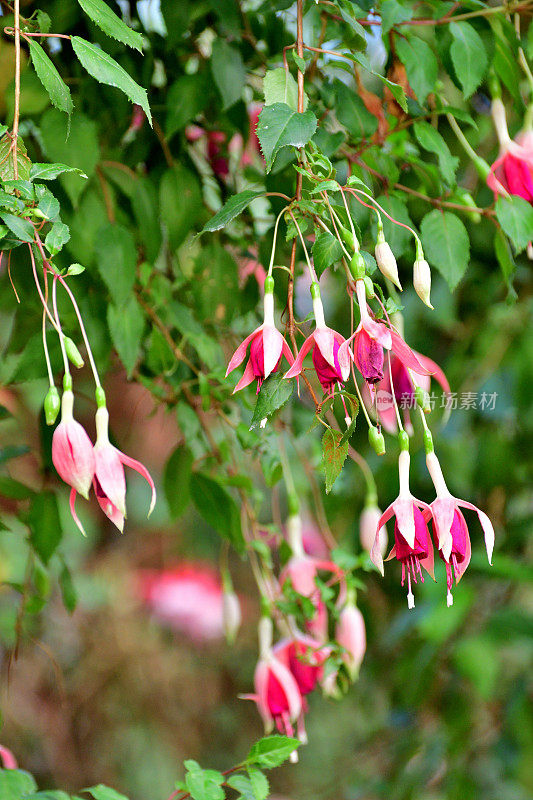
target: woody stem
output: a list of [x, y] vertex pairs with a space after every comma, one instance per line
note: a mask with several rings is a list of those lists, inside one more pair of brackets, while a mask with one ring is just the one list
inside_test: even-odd
[[15, 59], [15, 86], [14, 113], [12, 133], [13, 161], [13, 174], [15, 179], [18, 179], [17, 141], [18, 136], [20, 109], [20, 0], [14, 0], [14, 29]]

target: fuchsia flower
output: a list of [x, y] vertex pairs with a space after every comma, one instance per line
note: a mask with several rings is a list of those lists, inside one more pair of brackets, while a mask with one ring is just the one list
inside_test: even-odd
[[366, 649], [366, 633], [364, 619], [361, 612], [354, 602], [350, 600], [346, 604], [340, 613], [336, 627], [335, 636], [336, 640], [344, 649], [343, 659], [353, 682], [356, 678], [361, 664], [363, 660]]
[[504, 105], [498, 97], [492, 101], [492, 112], [500, 145], [500, 154], [493, 164], [487, 179], [487, 185], [496, 194], [502, 194], [507, 193], [518, 196], [533, 204], [533, 131], [526, 131], [518, 135], [515, 140], [511, 140], [508, 132]]
[[96, 425], [97, 439], [94, 448], [94, 459], [95, 463], [93, 485], [98, 502], [102, 510], [122, 533], [126, 514], [125, 498], [126, 488], [124, 465], [131, 467], [141, 474], [148, 482], [152, 491], [152, 496], [148, 516], [152, 513], [156, 499], [156, 492], [154, 483], [148, 470], [138, 461], [122, 453], [109, 442], [108, 431], [109, 414], [105, 407], [99, 407], [96, 413]]
[[234, 393], [247, 386], [255, 379], [257, 380], [257, 391], [258, 393], [264, 380], [271, 374], [278, 370], [283, 354], [289, 363], [293, 365], [294, 359], [292, 353], [281, 333], [275, 328], [274, 317], [273, 278], [267, 278], [265, 282], [264, 309], [264, 323], [246, 337], [233, 354], [227, 367], [226, 376], [243, 362], [246, 356], [248, 345], [250, 345], [250, 356], [243, 375], [235, 387]]
[[321, 641], [327, 640], [327, 611], [326, 606], [321, 597], [320, 592], [315, 580], [320, 571], [329, 572], [338, 580], [340, 587], [338, 603], [344, 602], [346, 591], [345, 575], [338, 565], [331, 561], [322, 559], [307, 555], [304, 551], [302, 541], [302, 527], [301, 518], [295, 514], [287, 519], [287, 534], [292, 553], [290, 558], [280, 575], [280, 581], [281, 587], [288, 579], [297, 593], [311, 600], [315, 608], [315, 616], [306, 622], [309, 633]]
[[[359, 522], [359, 536], [362, 547], [370, 553], [373, 545], [377, 526], [382, 515], [382, 513], [378, 506], [373, 503], [369, 503], [363, 510]], [[380, 549], [383, 556], [387, 546], [388, 539], [386, 526], [384, 524], [380, 530]]]
[[217, 573], [209, 564], [197, 563], [183, 563], [178, 566], [160, 571], [142, 571], [139, 575], [138, 591], [141, 598], [159, 622], [197, 642], [204, 642], [223, 638], [225, 629], [223, 589]]
[[288, 379], [296, 377], [302, 372], [304, 358], [312, 349], [312, 358], [317, 376], [324, 390], [328, 395], [332, 395], [336, 384], [343, 383], [349, 378], [350, 366], [350, 352], [348, 347], [344, 348], [340, 347], [347, 342], [341, 334], [326, 326], [318, 284], [313, 282], [311, 289], [316, 326], [315, 330], [304, 342], [292, 366], [284, 377]]
[[[244, 699], [251, 699], [255, 701], [264, 724], [266, 733], [270, 733], [275, 725], [279, 732], [292, 738], [294, 731], [293, 726], [298, 720], [302, 712], [302, 698], [296, 681], [288, 667], [275, 655], [272, 649], [272, 623], [269, 617], [262, 617], [259, 624], [260, 656], [254, 675], [254, 694], [240, 695]], [[297, 755], [295, 750], [290, 759], [296, 761]]]
[[427, 467], [435, 487], [437, 497], [430, 505], [430, 513], [425, 515], [427, 520], [431, 515], [434, 537], [439, 555], [445, 563], [447, 580], [447, 605], [452, 606], [453, 598], [451, 591], [454, 577], [457, 584], [467, 568], [470, 561], [471, 549], [468, 527], [459, 507], [467, 508], [475, 511], [478, 515], [484, 534], [488, 559], [491, 564], [494, 545], [494, 529], [488, 516], [473, 504], [453, 497], [446, 486], [439, 462], [434, 452], [429, 452], [426, 457]]
[[81, 532], [85, 533], [80, 522], [75, 511], [75, 501], [77, 492], [87, 499], [95, 471], [95, 457], [91, 441], [81, 424], [75, 421], [73, 417], [73, 409], [74, 397], [71, 390], [66, 390], [63, 394], [61, 404], [61, 420], [54, 432], [52, 442], [52, 461], [58, 473], [65, 483], [71, 486], [70, 501], [70, 507], [73, 518]]
[[[395, 543], [386, 560], [395, 558], [402, 563], [402, 587], [407, 575], [408, 592], [407, 597], [409, 609], [414, 607], [414, 596], [412, 592], [412, 582], [417, 583], [417, 575], [423, 583], [422, 566], [434, 579], [433, 566], [433, 548], [426, 521], [432, 516], [432, 509], [425, 503], [417, 499], [411, 494], [409, 486], [409, 473], [410, 457], [408, 451], [402, 450], [399, 457], [399, 475], [400, 489], [398, 497], [385, 511], [379, 520], [370, 558], [383, 575], [384, 573], [380, 542], [380, 529], [393, 515], [395, 519], [394, 535]], [[420, 509], [428, 513], [426, 517]]]
[[7, 770], [17, 770], [18, 766], [16, 759], [12, 752], [7, 748], [0, 745], [0, 755], [3, 764], [3, 768]]
[[372, 319], [367, 306], [364, 280], [356, 280], [356, 293], [360, 311], [361, 321], [354, 334], [340, 347], [344, 358], [344, 352], [349, 353], [349, 344], [353, 339], [353, 361], [369, 387], [369, 391], [373, 396], [373, 385], [384, 380], [384, 349], [391, 350], [406, 368], [414, 370], [419, 374], [430, 375], [429, 371], [410, 348], [397, 331], [381, 322]]

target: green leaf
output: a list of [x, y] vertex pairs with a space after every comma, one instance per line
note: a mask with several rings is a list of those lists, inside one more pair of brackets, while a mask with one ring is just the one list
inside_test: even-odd
[[241, 97], [246, 77], [246, 70], [240, 52], [234, 47], [229, 44], [221, 37], [217, 37], [213, 43], [211, 61], [211, 67], [214, 80], [222, 98], [224, 111], [237, 102]]
[[450, 185], [455, 185], [455, 172], [459, 163], [459, 159], [453, 156], [443, 138], [440, 134], [429, 122], [423, 120], [415, 122], [413, 126], [416, 137], [420, 144], [424, 149], [437, 155], [440, 170], [446, 182]]
[[78, 36], [72, 36], [71, 41], [75, 54], [82, 65], [92, 77], [101, 83], [115, 87], [124, 92], [131, 102], [140, 106], [146, 115], [151, 126], [152, 119], [146, 90], [134, 81], [128, 73], [110, 56], [100, 48]]
[[252, 766], [248, 766], [248, 772], [255, 800], [266, 800], [269, 794], [269, 783], [267, 778], [260, 770]]
[[52, 180], [56, 178], [60, 175], [67, 172], [75, 172], [84, 178], [88, 177], [82, 170], [65, 164], [55, 163], [50, 164], [44, 163], [33, 163], [30, 170], [30, 178], [32, 181], [39, 180]]
[[59, 582], [63, 603], [67, 611], [72, 614], [75, 609], [77, 604], [77, 594], [72, 580], [72, 576], [66, 564], [63, 564], [59, 577]]
[[[14, 167], [15, 160], [11, 137], [5, 133], [0, 140], [0, 180], [15, 180]], [[24, 180], [28, 180], [30, 176], [30, 172], [31, 162], [27, 155], [26, 148], [20, 135], [17, 140], [16, 156], [16, 160], [18, 167], [18, 178]]]
[[98, 27], [111, 37], [142, 53], [142, 35], [131, 28], [117, 16], [103, 0], [77, 0], [84, 11], [93, 21]]
[[284, 103], [276, 103], [264, 108], [260, 114], [257, 129], [257, 134], [267, 166], [267, 171], [269, 171], [278, 152], [283, 148], [289, 146], [302, 147], [312, 138], [317, 126], [317, 120], [313, 112], [308, 109], [302, 113], [298, 113]]
[[169, 305], [167, 317], [171, 324], [177, 328], [180, 332], [188, 341], [208, 367], [213, 368], [220, 363], [221, 357], [221, 352], [218, 343], [210, 336], [206, 333], [189, 308], [175, 300]]
[[412, 9], [406, 7], [395, 0], [386, 0], [386, 2], [381, 2], [380, 9], [382, 24], [382, 35], [387, 34], [390, 29], [399, 22], [408, 21], [412, 16]]
[[512, 280], [516, 270], [516, 266], [508, 240], [500, 227], [496, 232], [494, 240], [494, 249], [504, 280], [509, 291], [513, 292]]
[[140, 177], [135, 182], [134, 189], [131, 199], [132, 206], [138, 228], [140, 238], [144, 246], [146, 257], [149, 261], [154, 262], [158, 255], [161, 247], [162, 239], [159, 209], [159, 198], [154, 181], [144, 177]]
[[35, 186], [37, 201], [37, 207], [48, 220], [54, 220], [58, 217], [60, 210], [60, 205], [58, 200], [46, 186], [37, 183]]
[[453, 41], [450, 48], [450, 54], [456, 75], [462, 86], [465, 98], [469, 97], [478, 87], [485, 73], [488, 61], [485, 46], [481, 38], [473, 26], [467, 22], [452, 22], [448, 27], [453, 37]]
[[200, 233], [213, 232], [223, 228], [231, 222], [236, 217], [256, 198], [265, 195], [265, 190], [260, 191], [247, 189], [231, 197], [217, 213], [205, 224]]
[[3, 208], [9, 211], [17, 212], [19, 213], [25, 211], [25, 205], [23, 201], [19, 198], [0, 189], [0, 208]]
[[328, 428], [325, 432], [322, 438], [322, 464], [325, 476], [325, 487], [326, 493], [329, 493], [335, 481], [341, 472], [343, 465], [348, 453], [348, 441], [341, 444], [342, 434], [338, 431]]
[[22, 800], [28, 794], [36, 790], [37, 788], [35, 781], [32, 775], [22, 770], [10, 770], [2, 769], [0, 772], [0, 800]]
[[59, 220], [52, 225], [52, 226], [45, 238], [44, 245], [52, 256], [56, 255], [70, 239], [70, 232], [69, 227]]
[[396, 48], [398, 56], [406, 68], [408, 80], [419, 102], [424, 103], [428, 94], [434, 90], [438, 74], [438, 66], [436, 58], [432, 50], [427, 43], [418, 37], [413, 36], [408, 38], [396, 38]]
[[73, 103], [70, 90], [64, 82], [56, 68], [43, 49], [33, 38], [29, 38], [28, 43], [32, 60], [36, 73], [47, 92], [53, 105], [70, 116], [72, 112], [73, 108]]
[[185, 446], [179, 446], [172, 453], [165, 466], [163, 476], [163, 484], [166, 501], [169, 508], [170, 516], [174, 519], [178, 518], [184, 512], [188, 505], [190, 500], [190, 491], [191, 473], [193, 461], [193, 457], [189, 449]]
[[[93, 175], [100, 157], [96, 123], [80, 112], [74, 112], [70, 119], [70, 136], [68, 128], [68, 119], [56, 109], [49, 109], [40, 119], [40, 128], [44, 151], [48, 159], [52, 162], [50, 172], [44, 170], [44, 165], [41, 180], [52, 179], [59, 176], [59, 181], [67, 193], [73, 205], [76, 205], [81, 193], [87, 188], [87, 181], [82, 179]], [[85, 219], [84, 226], [88, 225]], [[63, 169], [68, 165], [69, 169]]]
[[533, 207], [529, 202], [518, 196], [513, 196], [509, 198], [499, 197], [495, 206], [497, 218], [505, 233], [511, 241], [517, 254], [523, 251], [533, 236]]
[[373, 71], [372, 74], [376, 75], [389, 89], [393, 96], [404, 112], [408, 113], [408, 106], [406, 94], [402, 86]]
[[301, 744], [298, 740], [284, 736], [278, 735], [274, 735], [262, 738], [252, 746], [246, 759], [246, 763], [260, 768], [267, 769], [278, 767], [286, 761], [290, 756]]
[[318, 275], [320, 276], [324, 270], [336, 262], [340, 261], [343, 255], [342, 247], [336, 236], [327, 231], [322, 231], [316, 237], [312, 249], [314, 263]]
[[[301, 73], [304, 74], [306, 70], [306, 63], [304, 58], [299, 56], [294, 48], [291, 52], [291, 55], [296, 65]], [[287, 101], [282, 101], [285, 102]]]
[[115, 304], [119, 307], [129, 299], [134, 285], [135, 279], [137, 259], [137, 252], [133, 236], [129, 229], [117, 224], [108, 223], [98, 230], [95, 248], [97, 258], [96, 262], [101, 276]]
[[166, 137], [170, 138], [173, 134], [182, 129], [206, 107], [210, 95], [208, 82], [203, 72], [192, 75], [181, 75], [170, 87], [167, 94], [165, 129]]
[[341, 440], [340, 438], [339, 446], [341, 446], [348, 442], [356, 428], [357, 420], [360, 404], [358, 398], [346, 392], [342, 392], [343, 396], [348, 399], [350, 408], [349, 412], [351, 419], [350, 424], [347, 429], [343, 434]]
[[33, 226], [30, 221], [7, 213], [0, 213], [0, 217], [3, 221], [16, 237], [19, 240], [23, 242], [33, 242], [35, 233]]
[[455, 288], [463, 276], [468, 265], [470, 253], [470, 246], [468, 234], [462, 221], [454, 214], [436, 209], [427, 214], [421, 222], [421, 235], [425, 254], [429, 262], [437, 268], [446, 280], [451, 290]]
[[215, 770], [203, 769], [193, 760], [184, 761], [187, 770], [185, 781], [186, 790], [190, 793], [192, 800], [223, 800], [226, 795], [222, 786], [225, 779], [222, 773]]
[[194, 174], [180, 164], [176, 164], [173, 168], [169, 169], [164, 173], [159, 185], [159, 196], [161, 219], [166, 227], [171, 247], [175, 249], [182, 243], [190, 230], [196, 222], [202, 211], [203, 207], [200, 187]]
[[368, 111], [360, 97], [352, 90], [338, 79], [334, 80], [334, 86], [336, 98], [336, 116], [340, 123], [345, 126], [355, 139], [368, 139], [374, 134], [378, 126], [377, 118]]
[[282, 371], [279, 371], [270, 375], [264, 380], [258, 395], [250, 427], [251, 430], [260, 426], [261, 421], [271, 416], [274, 412], [278, 410], [288, 401], [292, 394], [293, 390], [293, 385], [292, 381], [283, 379]]
[[113, 345], [126, 369], [129, 378], [137, 362], [144, 329], [144, 315], [133, 295], [128, 300], [119, 307], [112, 305], [108, 305], [107, 319]]
[[83, 790], [82, 791], [91, 795], [96, 800], [128, 800], [128, 798], [113, 789], [100, 784]]
[[[283, 103], [287, 105], [295, 111], [298, 109], [298, 89], [297, 82], [289, 71], [282, 67], [267, 71], [264, 78], [263, 87], [265, 102], [266, 106], [272, 105], [276, 103]], [[304, 93], [304, 112], [307, 108], [308, 104], [308, 98], [306, 93]]]
[[34, 491], [29, 487], [7, 476], [0, 476], [0, 495], [11, 499], [20, 500], [27, 500], [35, 495]]
[[43, 563], [47, 565], [62, 539], [62, 531], [56, 496], [51, 492], [42, 492], [35, 495], [30, 508], [29, 517], [29, 526], [31, 531], [30, 542]]
[[201, 473], [193, 473], [190, 486], [192, 499], [196, 508], [205, 521], [212, 527], [224, 538], [228, 539], [238, 553], [244, 552], [245, 545], [241, 527], [239, 508], [231, 495], [215, 480]]

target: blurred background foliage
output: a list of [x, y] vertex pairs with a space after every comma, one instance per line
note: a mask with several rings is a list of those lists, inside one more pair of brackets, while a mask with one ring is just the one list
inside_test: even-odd
[[[51, 435], [40, 411], [47, 386], [40, 342], [40, 310], [24, 248], [12, 251], [11, 276], [21, 302], [17, 304], [4, 266], [0, 299], [0, 470], [0, 629], [3, 669], [1, 740], [42, 785], [75, 791], [93, 783], [109, 783], [135, 800], [167, 798], [186, 757], [223, 770], [238, 761], [261, 731], [254, 706], [237, 700], [237, 693], [249, 691], [256, 658], [257, 599], [246, 562], [231, 554], [231, 569], [244, 609], [244, 626], [235, 644], [225, 647], [219, 626], [208, 640], [194, 628], [216, 608], [200, 598], [196, 623], [177, 629], [146, 607], [141, 586], [144, 573], [192, 563], [216, 567], [221, 544], [190, 473], [210, 475], [237, 502], [236, 486], [250, 498], [266, 531], [278, 536], [286, 511], [277, 437], [284, 437], [310, 530], [328, 526], [345, 549], [359, 553], [358, 520], [364, 501], [364, 484], [356, 464], [348, 462], [329, 496], [323, 496], [319, 432], [308, 432], [315, 413], [303, 391], [264, 432], [248, 431], [255, 397], [251, 389], [232, 400], [233, 381], [224, 381], [225, 364], [237, 341], [255, 327], [259, 284], [270, 255], [273, 216], [281, 207], [275, 198], [259, 200], [224, 232], [193, 237], [229, 196], [252, 185], [293, 195], [295, 171], [281, 155], [267, 177], [252, 133], [265, 70], [282, 66], [282, 48], [294, 42], [294, 3], [168, 0], [116, 4], [145, 37], [145, 55], [133, 54], [91, 25], [75, 0], [56, 0], [38, 5], [51, 16], [53, 32], [76, 33], [103, 45], [149, 92], [154, 128], [113, 88], [100, 85], [82, 73], [69, 48], [53, 42], [53, 59], [76, 100], [69, 129], [29, 67], [22, 74], [21, 133], [33, 161], [61, 161], [81, 168], [90, 179], [64, 175], [53, 186], [72, 237], [55, 261], [62, 266], [79, 261], [87, 271], [75, 279], [82, 312], [105, 380], [114, 440], [146, 464], [156, 477], [160, 502], [146, 523], [147, 489], [134, 477], [129, 478], [129, 518], [122, 538], [91, 504], [79, 509], [89, 537], [81, 540], [68, 514], [67, 492], [59, 487], [50, 456]], [[300, 750], [300, 763], [272, 775], [273, 792], [291, 798], [390, 800], [529, 800], [533, 794], [532, 654], [533, 612], [532, 524], [533, 360], [531, 262], [519, 252], [504, 277], [494, 250], [494, 217], [459, 214], [470, 239], [469, 267], [453, 294], [444, 275], [434, 272], [433, 313], [423, 307], [409, 287], [414, 250], [401, 233], [387, 235], [399, 259], [406, 340], [443, 366], [454, 392], [498, 393], [494, 409], [456, 408], [444, 427], [433, 424], [437, 450], [452, 493], [481, 505], [494, 522], [497, 534], [494, 567], [487, 566], [477, 519], [472, 519], [473, 560], [449, 610], [444, 606], [443, 567], [437, 566], [439, 582], [420, 587], [416, 609], [408, 613], [396, 570], [389, 569], [384, 581], [370, 568], [358, 598], [367, 625], [368, 649], [358, 682], [340, 703], [313, 695], [308, 725], [309, 745]], [[307, 60], [306, 91], [322, 125], [320, 144], [342, 176], [362, 160], [385, 179], [360, 171], [400, 218], [408, 217], [417, 225], [443, 199], [459, 202], [454, 179], [446, 183], [434, 160], [409, 133], [350, 129], [356, 82], [338, 61]], [[447, 97], [476, 123], [464, 127], [474, 148], [491, 162], [497, 153], [483, 73], [467, 101], [451, 64], [449, 28], [425, 26], [421, 38], [431, 50]], [[374, 31], [363, 44], [340, 12], [354, 4], [339, 2], [336, 15], [311, 2], [305, 4], [304, 40], [365, 50], [377, 72], [391, 67], [391, 36]], [[491, 62], [499, 63], [512, 135], [520, 128], [524, 108], [512, 34], [501, 14], [502, 34], [487, 16], [471, 20]], [[457, 180], [483, 209], [493, 201], [444, 122], [439, 129], [457, 163]], [[320, 283], [330, 325], [347, 333], [347, 307], [342, 274], [327, 270]], [[454, 5], [476, 10], [491, 4], [381, 2], [393, 25], [417, 15], [439, 18]], [[369, 456], [383, 509], [397, 494], [397, 449], [392, 439], [385, 457]], [[13, 115], [13, 43], [4, 35], [0, 40], [0, 114], [8, 125]], [[411, 488], [417, 497], [433, 499], [416, 426]], [[91, 434], [94, 411], [87, 367], [77, 377], [77, 412]], [[374, 236], [365, 208], [353, 208], [368, 250]], [[296, 309], [302, 319], [310, 310], [304, 278], [297, 280]], [[428, 117], [438, 74], [413, 114]], [[382, 97], [382, 83], [363, 72], [360, 89]], [[287, 265], [291, 248], [282, 233], [275, 264]], [[284, 306], [286, 275], [277, 272], [278, 309]], [[366, 452], [366, 431], [361, 423], [351, 443]], [[390, 103], [384, 108], [391, 128], [404, 118]], [[65, 327], [75, 331], [75, 316], [64, 308]], [[393, 188], [399, 182], [436, 202]], [[58, 347], [51, 346], [55, 369], [61, 368]], [[12, 24], [7, 2], [0, 24]], [[530, 11], [521, 20], [526, 43]], [[28, 17], [37, 5], [27, 1], [22, 10]], [[364, 17], [373, 3], [358, 3]]]

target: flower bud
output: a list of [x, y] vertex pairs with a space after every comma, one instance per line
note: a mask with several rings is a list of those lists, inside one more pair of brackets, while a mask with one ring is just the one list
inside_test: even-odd
[[383, 455], [385, 452], [385, 443], [383, 434], [374, 426], [370, 426], [369, 431], [369, 442], [372, 447], [375, 451], [377, 455]]
[[416, 292], [420, 298], [429, 308], [433, 309], [430, 300], [431, 278], [431, 271], [428, 262], [423, 258], [417, 258], [414, 263], [413, 274], [413, 285]]
[[57, 418], [61, 405], [59, 393], [55, 386], [51, 386], [44, 400], [44, 408], [46, 424], [50, 426], [54, 424]]
[[242, 618], [240, 604], [238, 597], [234, 591], [225, 590], [223, 594], [223, 625], [225, 637], [228, 644], [233, 644], [241, 624]]
[[356, 252], [350, 261], [349, 268], [354, 280], [364, 279], [366, 271], [366, 267], [364, 259], [360, 252]]
[[353, 603], [348, 602], [339, 615], [339, 619], [336, 627], [335, 636], [336, 641], [343, 647], [345, 651], [342, 656], [349, 673], [352, 681], [356, 679], [366, 650], [366, 634], [364, 620], [360, 611]]
[[373, 281], [370, 277], [365, 275], [364, 279], [365, 291], [367, 300], [371, 300], [375, 297], [375, 293]]
[[84, 365], [84, 361], [79, 350], [76, 345], [72, 339], [68, 337], [64, 337], [65, 348], [68, 358], [71, 362], [76, 368], [82, 368]]
[[[370, 553], [374, 543], [377, 528], [382, 512], [376, 504], [369, 504], [362, 511], [359, 523], [359, 534], [362, 547]], [[387, 547], [388, 539], [386, 528], [384, 525], [380, 531], [379, 543], [382, 556], [384, 556]]]
[[401, 290], [402, 288], [399, 279], [396, 259], [389, 244], [385, 240], [383, 236], [378, 234], [378, 238], [375, 248], [375, 256], [378, 267], [383, 276], [395, 284]]
[[415, 397], [417, 405], [426, 413], [429, 413], [431, 409], [429, 393], [421, 387], [416, 385], [415, 390]]

